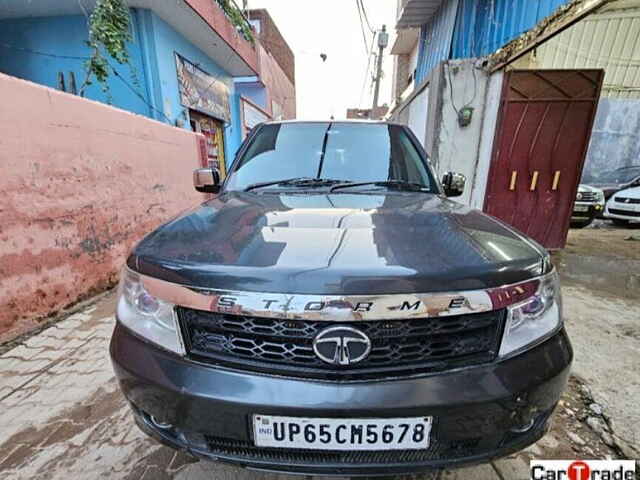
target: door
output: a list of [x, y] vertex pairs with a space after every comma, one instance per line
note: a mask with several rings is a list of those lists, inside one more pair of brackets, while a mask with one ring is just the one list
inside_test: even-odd
[[508, 223], [550, 249], [564, 248], [573, 205], [589, 141], [604, 74], [604, 70], [514, 70], [506, 73], [504, 81], [493, 154], [487, 184], [484, 211]]
[[220, 173], [220, 178], [224, 179], [226, 175], [226, 166], [224, 154], [224, 126], [222, 122], [213, 118], [190, 109], [189, 115], [191, 127], [193, 131], [204, 134], [206, 142], [206, 149], [208, 165], [206, 166], [218, 169]]

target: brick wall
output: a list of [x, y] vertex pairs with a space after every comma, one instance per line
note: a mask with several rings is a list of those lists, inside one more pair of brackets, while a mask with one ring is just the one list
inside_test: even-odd
[[292, 51], [276, 25], [266, 9], [262, 9], [249, 10], [249, 19], [260, 21], [260, 28], [259, 39], [266, 50], [270, 53], [280, 66], [292, 84], [295, 84], [295, 59]]
[[41, 319], [80, 299], [113, 285], [130, 246], [146, 233], [182, 210], [197, 204], [203, 198], [192, 188], [191, 171], [199, 165], [200, 155], [195, 134], [92, 101], [0, 74], [0, 191], [3, 197], [0, 203], [0, 343], [35, 327]]

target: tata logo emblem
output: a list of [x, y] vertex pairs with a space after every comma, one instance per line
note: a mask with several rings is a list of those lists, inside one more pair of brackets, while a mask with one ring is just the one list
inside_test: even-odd
[[631, 199], [630, 198], [626, 198], [625, 201], [625, 203], [630, 203]]
[[318, 333], [313, 342], [313, 349], [317, 357], [323, 361], [330, 364], [344, 366], [355, 364], [365, 359], [371, 351], [371, 341], [367, 335], [358, 329], [347, 327], [336, 326], [325, 329]]

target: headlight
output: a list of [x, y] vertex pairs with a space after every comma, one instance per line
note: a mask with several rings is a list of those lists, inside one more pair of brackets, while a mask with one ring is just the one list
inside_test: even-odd
[[596, 198], [598, 202], [604, 202], [604, 200], [605, 200], [603, 191], [597, 191], [596, 194]]
[[508, 356], [523, 350], [528, 347], [547, 338], [558, 330], [562, 324], [562, 308], [559, 282], [557, 273], [554, 271], [540, 278], [538, 287], [535, 293], [525, 300], [508, 307], [507, 320], [500, 350], [500, 357]]
[[143, 286], [139, 275], [125, 267], [122, 273], [119, 289], [117, 308], [117, 318], [121, 323], [140, 336], [166, 349], [181, 355], [185, 353], [180, 337], [177, 320], [174, 311], [174, 305], [153, 296]]

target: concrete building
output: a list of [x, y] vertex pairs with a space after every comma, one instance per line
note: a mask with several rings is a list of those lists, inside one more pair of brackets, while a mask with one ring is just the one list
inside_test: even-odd
[[640, 1], [627, 1], [610, 3], [529, 52], [515, 63], [516, 68], [550, 69], [603, 68], [605, 74], [590, 144], [583, 171], [583, 182], [597, 182], [599, 175], [617, 168], [640, 165]]
[[[96, 82], [86, 89], [86, 97], [170, 124], [203, 133], [207, 143], [208, 163], [219, 167], [224, 174], [243, 138], [244, 127], [241, 120], [242, 92], [235, 88], [234, 78], [253, 78], [258, 80], [255, 90], [255, 97], [293, 97], [293, 108], [283, 109], [282, 115], [287, 118], [295, 117], [295, 88], [293, 82], [282, 84], [274, 79], [274, 66], [261, 44], [256, 33], [242, 15], [227, 16], [218, 0], [178, 0], [169, 2], [146, 0], [128, 0], [133, 40], [127, 47], [130, 57], [130, 65], [121, 65], [109, 58], [114, 73], [110, 75], [106, 93]], [[79, 90], [85, 79], [85, 61], [89, 57], [87, 16], [97, 2], [69, 0], [41, 0], [30, 2], [8, 0], [0, 3], [0, 72], [73, 93]]]
[[[611, 78], [611, 63], [626, 63], [635, 72], [630, 52], [638, 38], [629, 22], [629, 10], [638, 6], [638, 0], [398, 0], [397, 34], [392, 50], [395, 55], [394, 100], [389, 118], [410, 125], [421, 141], [440, 175], [450, 170], [462, 173], [468, 178], [468, 187], [461, 201], [500, 218], [532, 236], [549, 248], [560, 248], [564, 245], [570, 212], [586, 157], [592, 164], [590, 151], [598, 150], [590, 140], [596, 113], [604, 76]], [[626, 23], [622, 29], [611, 29], [608, 40], [600, 33], [604, 24], [592, 29], [594, 38], [588, 45], [608, 43], [619, 48], [608, 48], [600, 61], [557, 64], [532, 60], [536, 53], [552, 47], [553, 41], [595, 19], [599, 15], [612, 15], [625, 10]], [[611, 169], [628, 157], [609, 135], [608, 153]], [[628, 96], [635, 84], [628, 75], [617, 75]], [[544, 224], [552, 217], [557, 220], [550, 230]], [[608, 80], [604, 80], [603, 93], [608, 96]], [[601, 142], [602, 136], [596, 135], [593, 142]], [[564, 151], [571, 142], [572, 150]]]
[[296, 118], [295, 67], [295, 58], [291, 49], [277, 27], [267, 10], [263, 9], [248, 10], [248, 17], [258, 39], [258, 59], [260, 70], [260, 75], [235, 78], [236, 91], [239, 97], [240, 113], [243, 138], [254, 126], [263, 121], [272, 119], [276, 120]]
[[346, 118], [349, 119], [369, 119], [376, 120], [383, 119], [387, 114], [389, 110], [389, 106], [385, 104], [377, 107], [373, 113], [371, 108], [366, 109], [356, 108], [351, 108], [347, 109]]

